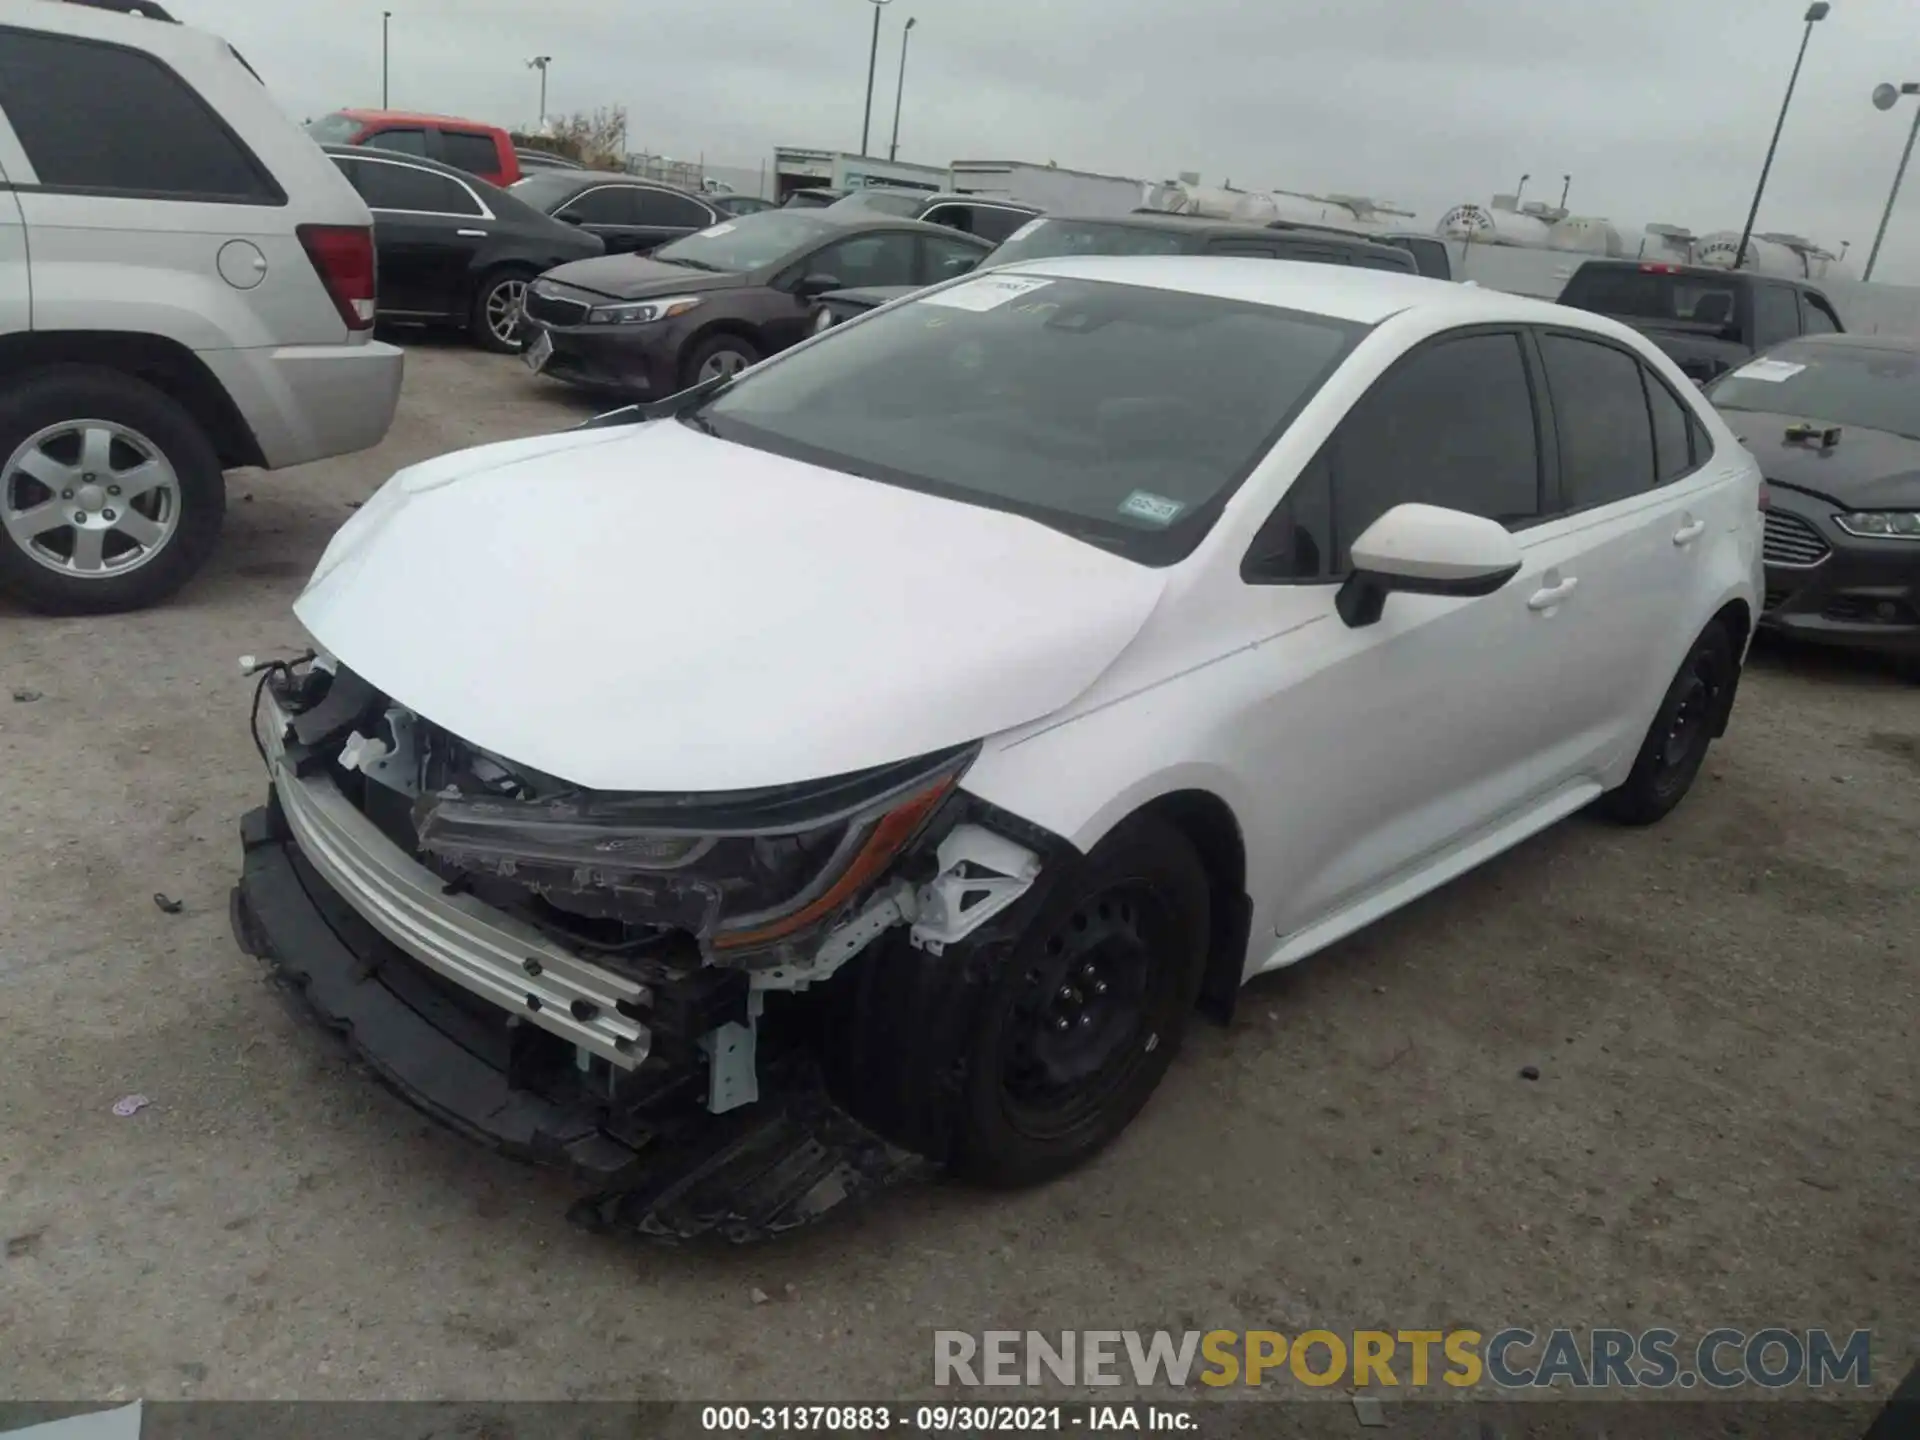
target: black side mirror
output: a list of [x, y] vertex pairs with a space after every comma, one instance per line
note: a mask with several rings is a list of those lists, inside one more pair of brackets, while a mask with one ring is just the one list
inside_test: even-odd
[[583, 217], [576, 211], [564, 209], [556, 213], [555, 218], [565, 223], [576, 226], [584, 224]]
[[793, 294], [804, 300], [812, 300], [821, 295], [845, 287], [838, 278], [828, 274], [815, 272], [806, 275], [796, 284]]

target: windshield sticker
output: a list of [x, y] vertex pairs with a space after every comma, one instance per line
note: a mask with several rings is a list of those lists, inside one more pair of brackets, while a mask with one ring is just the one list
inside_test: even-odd
[[700, 232], [703, 237], [720, 237], [733, 232], [737, 226], [731, 222], [723, 222]]
[[920, 303], [975, 312], [987, 312], [1051, 284], [1051, 280], [1007, 276], [989, 275], [970, 279], [952, 288], [925, 296]]
[[1807, 367], [1803, 364], [1771, 359], [1759, 359], [1751, 362], [1733, 371], [1730, 378], [1762, 381], [1772, 383], [1783, 382], [1802, 372]]
[[1141, 490], [1135, 490], [1118, 506], [1121, 514], [1162, 527], [1169, 526], [1187, 506], [1182, 502]]

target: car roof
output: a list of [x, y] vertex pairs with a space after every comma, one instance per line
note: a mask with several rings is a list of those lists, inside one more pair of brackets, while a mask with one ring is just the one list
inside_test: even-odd
[[1136, 285], [1254, 303], [1373, 325], [1393, 315], [1413, 309], [1444, 310], [1459, 323], [1492, 322], [1573, 324], [1605, 334], [1627, 333], [1624, 328], [1546, 301], [1424, 277], [1414, 273], [1328, 265], [1315, 262], [1242, 257], [1186, 256], [1094, 256], [1037, 258], [994, 267], [994, 273], [1015, 273]]
[[[623, 171], [609, 171], [590, 168], [564, 166], [536, 167], [538, 178], [548, 181], [549, 186], [561, 179], [576, 183], [581, 190], [596, 186], [628, 184], [663, 190], [697, 199], [707, 199], [704, 195], [664, 181]], [[532, 175], [523, 175], [522, 180], [537, 178]]]
[[1096, 224], [1143, 230], [1198, 234], [1271, 238], [1274, 232], [1259, 224], [1156, 211], [1152, 212], [1134, 212], [1120, 215], [1102, 214], [1047, 214], [1040, 218], [1064, 224]]
[[501, 131], [501, 127], [467, 118], [420, 112], [354, 108], [350, 107], [331, 112], [364, 122], [397, 122], [436, 125], [448, 124], [495, 132]]
[[1837, 332], [1803, 335], [1780, 343], [1786, 345], [1879, 350], [1915, 354], [1920, 354], [1920, 335], [1878, 334], [1867, 334], [1852, 332]]

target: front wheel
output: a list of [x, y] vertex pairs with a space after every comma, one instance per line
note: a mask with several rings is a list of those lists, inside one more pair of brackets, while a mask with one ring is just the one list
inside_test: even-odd
[[1737, 678], [1737, 664], [1732, 639], [1724, 626], [1715, 621], [1697, 638], [1666, 693], [1625, 783], [1602, 796], [1596, 807], [1605, 817], [1624, 824], [1649, 825], [1665, 817], [1687, 793], [1700, 770]]
[[749, 342], [732, 334], [721, 334], [709, 338], [696, 347], [687, 358], [683, 367], [683, 384], [687, 388], [724, 376], [729, 377], [758, 362], [761, 357], [758, 350]]
[[524, 273], [502, 272], [487, 276], [476, 293], [469, 325], [470, 334], [477, 345], [494, 353], [517, 354], [525, 347], [523, 319], [522, 315], [529, 279]]

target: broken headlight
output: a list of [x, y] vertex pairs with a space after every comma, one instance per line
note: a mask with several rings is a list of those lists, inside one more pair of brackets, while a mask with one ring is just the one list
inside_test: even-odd
[[954, 788], [979, 748], [970, 745], [849, 775], [793, 786], [687, 795], [613, 794], [579, 791], [539, 798], [449, 790], [422, 796], [414, 812], [421, 849], [445, 866], [523, 886], [561, 910], [616, 917], [632, 925], [692, 933], [711, 959], [744, 963], [760, 952], [784, 951], [833, 922], [901, 853]]

